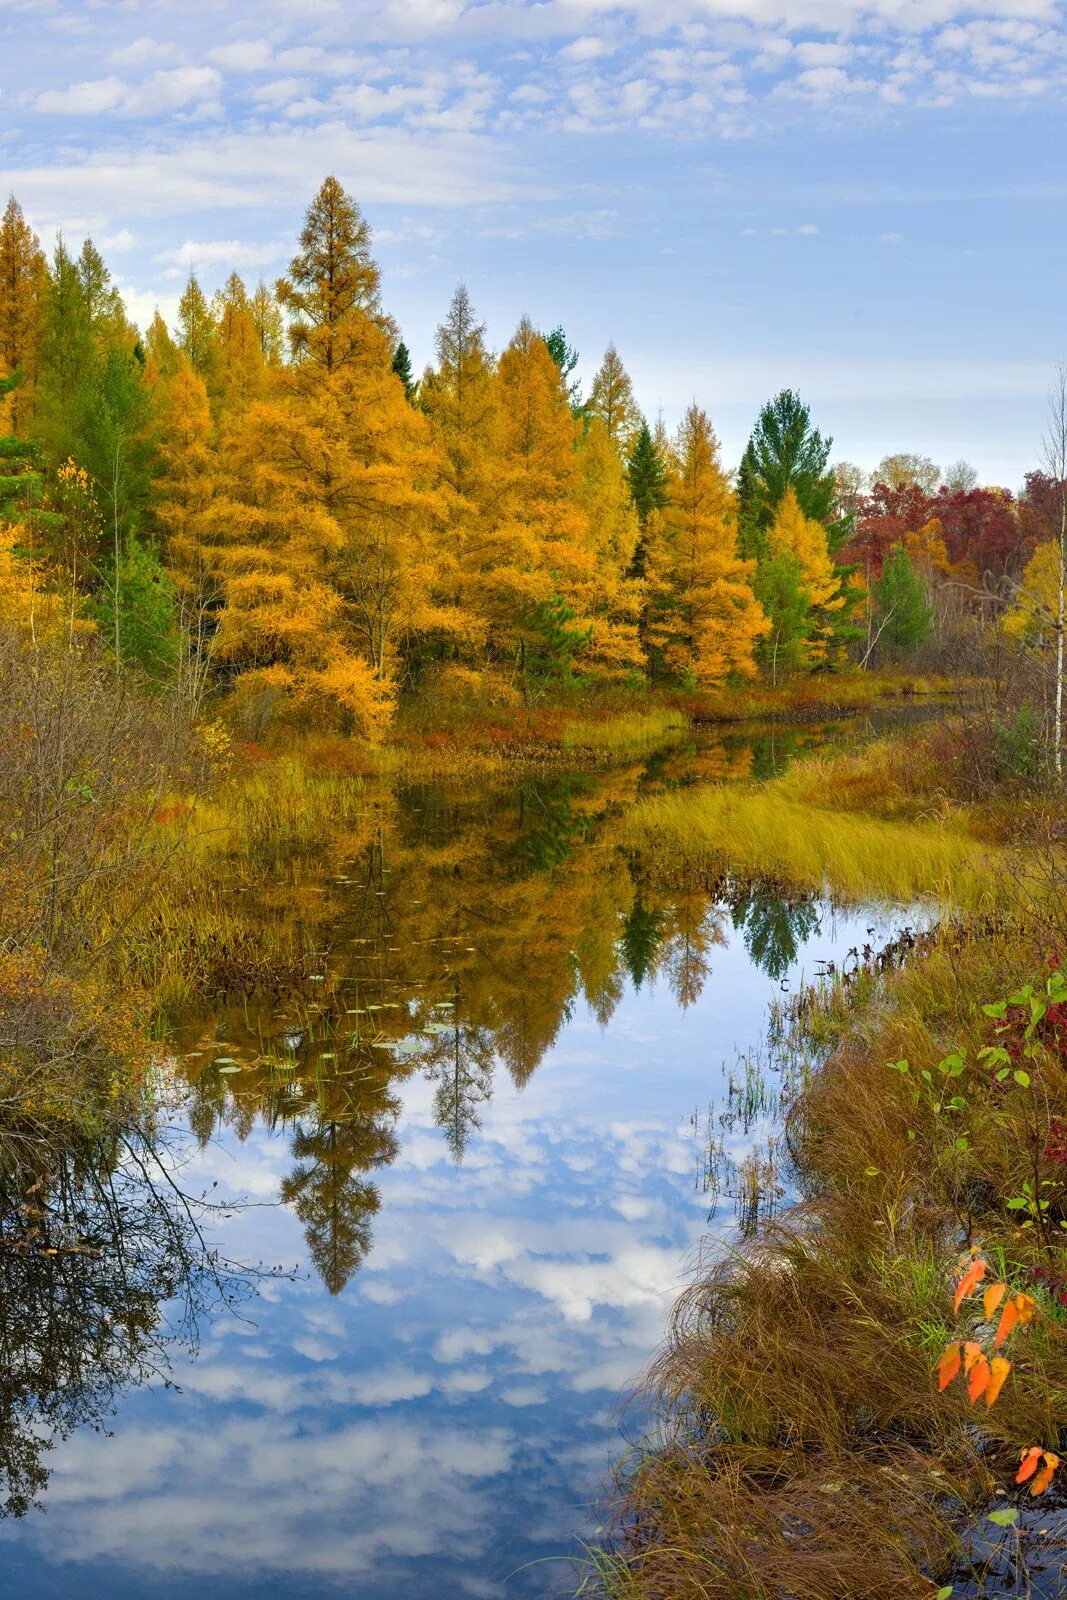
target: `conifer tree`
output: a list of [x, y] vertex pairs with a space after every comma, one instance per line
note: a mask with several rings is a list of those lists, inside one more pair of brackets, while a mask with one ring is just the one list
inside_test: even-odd
[[753, 593], [754, 565], [737, 556], [736, 502], [720, 463], [718, 442], [705, 412], [691, 404], [680, 426], [674, 449], [677, 469], [671, 481], [669, 502], [650, 527], [648, 578], [652, 607], [646, 633], [650, 645], [671, 675], [706, 687], [722, 682], [733, 673], [750, 676], [755, 672], [755, 644], [767, 631], [768, 623]]
[[810, 410], [792, 390], [783, 390], [762, 408], [742, 460], [737, 481], [741, 551], [747, 557], [761, 557], [766, 547], [766, 536], [787, 490], [791, 487], [805, 516], [823, 523], [830, 530], [831, 550], [836, 550], [849, 534], [851, 521], [835, 522], [836, 486], [834, 471], [828, 465], [832, 441], [811, 426]]
[[565, 331], [561, 325], [557, 325], [551, 332], [543, 336], [545, 345], [556, 364], [561, 377], [565, 394], [574, 414], [579, 416], [583, 410], [580, 394], [580, 382], [571, 378], [579, 359], [579, 352], [569, 343]]
[[216, 650], [262, 687], [287, 692], [299, 702], [338, 709], [369, 735], [379, 730], [388, 712], [406, 642], [448, 625], [431, 600], [441, 510], [430, 488], [435, 470], [425, 417], [407, 405], [401, 385], [391, 370], [391, 346], [386, 330], [368, 308], [377, 307], [377, 272], [368, 256], [369, 234], [353, 201], [329, 178], [314, 200], [280, 297], [294, 315], [292, 364], [269, 371], [266, 399], [252, 404], [224, 438], [223, 453], [232, 476], [231, 503], [221, 499], [211, 513], [223, 535], [219, 555], [226, 597]]
[[392, 367], [393, 372], [399, 379], [403, 386], [406, 398], [410, 404], [415, 404], [418, 393], [418, 382], [414, 377], [409, 350], [402, 340], [397, 346], [393, 356]]
[[269, 286], [261, 279], [249, 301], [252, 316], [264, 361], [269, 365], [278, 365], [282, 362], [285, 346], [284, 323], [280, 307]]
[[30, 228], [17, 201], [11, 195], [0, 220], [0, 379], [9, 378], [18, 371], [22, 374], [21, 382], [9, 385], [0, 401], [0, 433], [9, 427], [11, 434], [20, 435], [24, 432], [33, 413], [39, 348], [46, 289], [46, 262], [37, 237]]
[[451, 596], [457, 620], [456, 643], [462, 647], [484, 646], [487, 624], [478, 602], [478, 575], [486, 562], [486, 522], [500, 494], [499, 474], [495, 469], [495, 405], [494, 366], [485, 346], [485, 327], [477, 318], [464, 284], [455, 290], [446, 318], [438, 328], [435, 339], [436, 366], [427, 369], [420, 386], [419, 404], [429, 419], [432, 437], [441, 455], [448, 533], [443, 545], [449, 556], [440, 576]]
[[874, 622], [878, 646], [890, 655], [904, 656], [914, 652], [930, 637], [933, 625], [933, 611], [928, 601], [925, 584], [913, 564], [905, 547], [897, 546], [890, 553], [883, 566], [882, 574], [873, 586]]
[[211, 382], [215, 361], [216, 328], [211, 309], [195, 274], [191, 273], [180, 300], [178, 310], [178, 346], [187, 358], [196, 374], [207, 384]]
[[591, 416], [578, 448], [578, 474], [574, 491], [575, 502], [584, 513], [588, 524], [588, 540], [595, 562], [589, 588], [581, 596], [588, 615], [594, 620], [589, 648], [590, 658], [606, 668], [630, 669], [644, 666], [644, 655], [638, 632], [644, 587], [632, 572], [639, 536], [639, 524], [622, 461], [600, 416]]
[[587, 415], [598, 417], [603, 423], [610, 439], [623, 460], [628, 461], [633, 453], [643, 420], [634, 398], [631, 380], [612, 342], [608, 347], [593, 382], [589, 400], [584, 408]]
[[265, 369], [265, 359], [247, 291], [239, 275], [234, 272], [214, 298], [212, 312], [215, 325], [213, 357], [209, 390], [220, 425], [247, 407], [261, 392]]
[[102, 257], [90, 238], [86, 238], [76, 264], [77, 273], [84, 298], [88, 322], [99, 353], [103, 354], [111, 345], [132, 344], [134, 332], [128, 324], [120, 294]]
[[153, 519], [175, 598], [180, 646], [178, 661], [178, 692], [192, 709], [198, 709], [206, 692], [213, 661], [215, 636], [223, 593], [213, 541], [211, 512], [221, 491], [219, 465], [212, 443], [215, 429], [204, 383], [184, 361], [173, 374], [161, 380], [155, 400], [159, 466], [154, 485]]
[[758, 573], [756, 589], [770, 621], [770, 630], [762, 648], [775, 680], [781, 671], [810, 668], [827, 661], [834, 640], [836, 615], [847, 607], [840, 577], [829, 552], [826, 530], [821, 522], [805, 514], [791, 484], [785, 491], [766, 539], [766, 552]]
[[645, 570], [645, 532], [650, 515], [662, 509], [669, 499], [669, 473], [660, 448], [646, 422], [642, 418], [627, 464], [627, 476], [631, 494], [637, 515], [640, 533], [631, 562], [631, 575], [642, 578]]
[[39, 428], [56, 459], [71, 453], [78, 441], [89, 398], [100, 373], [102, 356], [91, 322], [90, 305], [77, 264], [60, 235], [48, 273], [44, 319], [40, 343]]

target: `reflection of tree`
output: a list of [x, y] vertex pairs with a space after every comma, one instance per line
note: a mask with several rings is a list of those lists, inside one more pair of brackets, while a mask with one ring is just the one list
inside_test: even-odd
[[634, 988], [639, 990], [646, 977], [654, 973], [662, 938], [663, 913], [660, 909], [646, 905], [638, 892], [625, 923], [621, 943], [622, 955]]
[[732, 905], [731, 914], [734, 926], [742, 930], [745, 947], [754, 964], [774, 980], [781, 980], [796, 960], [802, 943], [820, 928], [819, 906], [810, 899], [789, 899], [780, 894], [755, 891]]
[[[461, 1022], [457, 1015], [438, 1035], [424, 1062], [436, 1086], [434, 1101], [434, 1121], [442, 1130], [452, 1159], [458, 1164], [462, 1159], [472, 1132], [480, 1127], [479, 1107], [490, 1099], [495, 1058], [492, 1035], [484, 1028], [472, 1027]], [[460, 997], [458, 990], [453, 995], [453, 1013], [458, 1012]]]
[[0, 1514], [20, 1516], [39, 1500], [49, 1478], [44, 1458], [55, 1443], [83, 1424], [102, 1429], [124, 1390], [167, 1373], [171, 1346], [195, 1347], [198, 1316], [230, 1300], [252, 1276], [219, 1260], [206, 1246], [199, 1229], [207, 1209], [179, 1191], [172, 1156], [148, 1143], [130, 1138], [116, 1148], [83, 1142], [76, 1148], [51, 1152], [43, 1169], [0, 1159]]
[[393, 1161], [397, 1147], [393, 1131], [372, 1123], [373, 1148], [367, 1124], [330, 1121], [309, 1128], [299, 1127], [293, 1135], [292, 1148], [298, 1164], [281, 1185], [281, 1199], [292, 1207], [303, 1225], [311, 1257], [330, 1294], [338, 1294], [363, 1261], [371, 1246], [370, 1218], [381, 1208], [378, 1186], [355, 1174]]

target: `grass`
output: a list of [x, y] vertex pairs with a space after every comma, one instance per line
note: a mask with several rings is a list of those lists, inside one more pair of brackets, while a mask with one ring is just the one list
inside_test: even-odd
[[679, 709], [658, 710], [612, 715], [599, 718], [578, 717], [563, 726], [560, 741], [564, 751], [584, 751], [608, 754], [624, 754], [659, 747], [684, 735], [690, 728], [689, 720]]
[[[655, 1446], [632, 1454], [620, 1471], [616, 1522], [598, 1592], [641, 1600], [873, 1600], [937, 1594], [989, 1508], [1019, 1502], [1011, 1483], [1022, 1444], [1058, 1450], [1067, 1413], [1067, 1258], [1057, 1218], [1067, 1218], [1067, 1173], [1049, 1137], [1067, 1122], [1067, 1045], [1054, 1038], [1028, 1065], [1031, 1081], [998, 1083], [978, 1052], [995, 1038], [996, 1023], [984, 1010], [1067, 949], [1061, 818], [1023, 872], [1007, 871], [980, 838], [999, 818], [996, 802], [962, 806], [928, 746], [897, 742], [844, 757], [817, 758], [763, 788], [704, 789], [643, 804], [629, 818], [631, 842], [662, 867], [678, 874], [721, 863], [773, 866], [809, 885], [820, 879], [845, 894], [931, 892], [972, 914], [946, 920], [896, 965], [870, 964], [857, 980], [838, 977], [793, 1000], [783, 1052], [810, 1062], [786, 1118], [785, 1137], [801, 1186], [801, 1202], [727, 1255], [699, 1265], [642, 1398], [656, 1419]], [[980, 1333], [977, 1304], [952, 1316], [951, 1285], [965, 1246], [974, 1243], [1011, 1285], [1038, 1298], [1039, 1316], [1008, 1348], [1014, 1371], [994, 1410], [972, 1410], [958, 1391], [937, 1392], [933, 1368], [947, 1341]], [[1035, 1177], [1053, 1208], [1049, 1227], [1024, 1227], [1010, 1204]], [[953, 1051], [965, 1052], [954, 1108], [947, 1111], [939, 1064]], [[1043, 1503], [1021, 1501], [1023, 1535], [1039, 1550]], [[1029, 815], [1014, 792], [1009, 805], [1020, 832], [1050, 822], [1043, 801]], [[974, 1581], [967, 1595], [997, 1593]]]
[[986, 850], [957, 818], [921, 823], [893, 822], [805, 804], [790, 797], [791, 773], [764, 785], [709, 786], [649, 798], [635, 806], [624, 822], [623, 839], [640, 852], [642, 863], [652, 875], [673, 877], [689, 872], [775, 877], [800, 889], [828, 893], [843, 901], [909, 904], [923, 897], [975, 910], [992, 901], [994, 892], [986, 868]]

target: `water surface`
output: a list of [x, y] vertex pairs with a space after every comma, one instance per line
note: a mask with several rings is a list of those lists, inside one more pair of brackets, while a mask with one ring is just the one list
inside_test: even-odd
[[[616, 841], [617, 820], [636, 796], [659, 785], [769, 772], [825, 734], [783, 729], [698, 741], [611, 772], [525, 780], [512, 786], [372, 788], [356, 819], [310, 849], [279, 840], [252, 895], [257, 918], [296, 922], [320, 953], [304, 991], [232, 997], [183, 1026], [174, 1044], [175, 1113], [162, 1160], [182, 1193], [239, 1206], [185, 1215], [164, 1171], [123, 1161], [99, 1260], [49, 1258], [5, 1278], [4, 1352], [18, 1354], [0, 1418], [3, 1473], [41, 1504], [3, 1523], [3, 1594], [170, 1600], [543, 1596], [573, 1593], [580, 1541], [598, 1526], [597, 1498], [624, 1443], [618, 1403], [657, 1347], [692, 1249], [706, 1233], [728, 1240], [738, 1227], [729, 1177], [771, 1133], [770, 1105], [723, 1118], [742, 1055], [761, 1048], [769, 1003], [900, 922], [865, 909], [847, 915], [776, 886], [719, 882], [655, 887]], [[729, 1176], [717, 1199], [707, 1191], [709, 1128]], [[262, 1264], [285, 1275], [232, 1279], [228, 1264]], [[174, 1337], [163, 1352], [148, 1331], [160, 1322]], [[162, 1191], [162, 1213], [145, 1204], [145, 1188]]]

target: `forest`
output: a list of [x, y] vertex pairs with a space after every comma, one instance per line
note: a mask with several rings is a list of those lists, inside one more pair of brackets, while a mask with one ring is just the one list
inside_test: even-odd
[[542, 334], [524, 318], [500, 355], [491, 351], [466, 287], [459, 286], [437, 331], [434, 363], [417, 378], [400, 331], [385, 309], [368, 226], [354, 199], [329, 177], [311, 203], [287, 277], [250, 290], [235, 272], [210, 300], [191, 274], [172, 329], [157, 315], [144, 331], [131, 324], [101, 254], [88, 238], [76, 253], [61, 237], [49, 263], [12, 197], [0, 225], [0, 359], [4, 389], [1, 493], [8, 588], [33, 583], [62, 601], [68, 620], [122, 668], [171, 690], [192, 716], [220, 702], [252, 733], [280, 719], [382, 737], [404, 699], [429, 689], [472, 710], [622, 688], [693, 692], [855, 668], [975, 672], [989, 621], [1046, 644], [1056, 625], [1055, 585], [1062, 496], [1055, 473], [1034, 469], [1019, 492], [981, 484], [966, 461], [946, 470], [911, 452], [888, 454], [873, 474], [837, 460], [799, 395], [786, 388], [763, 407], [737, 470], [726, 469], [710, 415], [694, 400], [674, 433], [643, 415], [620, 354], [610, 345], [585, 397], [573, 375], [578, 358], [561, 326]]

